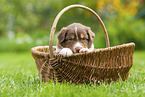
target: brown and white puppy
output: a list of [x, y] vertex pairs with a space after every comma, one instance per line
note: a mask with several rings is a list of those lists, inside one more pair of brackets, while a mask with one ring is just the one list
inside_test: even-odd
[[56, 53], [60, 54], [64, 56], [70, 56], [74, 53], [89, 52], [93, 51], [94, 49], [93, 41], [95, 36], [95, 34], [91, 31], [90, 27], [85, 26], [79, 23], [73, 23], [66, 27], [63, 27], [59, 33], [58, 33], [57, 37], [58, 39], [56, 49]]

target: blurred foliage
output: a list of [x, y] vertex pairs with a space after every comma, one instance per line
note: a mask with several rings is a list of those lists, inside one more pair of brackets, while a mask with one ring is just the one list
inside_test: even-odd
[[145, 29], [144, 25], [145, 27], [145, 22], [144, 22], [140, 20], [135, 20], [134, 18], [130, 17], [126, 18], [122, 20], [119, 20], [115, 19], [110, 21], [108, 25], [108, 31], [110, 39], [111, 44], [113, 45], [127, 43], [131, 42], [135, 42], [136, 44], [136, 49], [145, 49]]
[[[7, 45], [11, 45], [15, 49], [19, 49], [20, 50], [25, 48], [28, 47], [27, 49], [37, 45], [48, 45], [49, 38], [49, 33], [54, 19], [58, 13], [59, 12], [65, 7], [72, 4], [81, 4], [87, 6], [91, 8], [95, 11], [97, 12], [104, 22], [108, 31], [109, 36], [111, 44], [111, 46], [118, 45], [123, 43], [134, 42], [136, 43], [136, 49], [145, 49], [145, 19], [141, 17], [145, 14], [143, 10], [145, 1], [143, 0], [88, 0], [52, 0], [42, 0], [44, 1], [38, 0], [1, 0], [0, 3], [1, 8], [0, 9], [0, 43], [1, 47], [0, 51], [5, 51], [7, 47]], [[94, 43], [96, 48], [104, 47], [105, 45], [104, 34], [103, 36], [102, 29], [97, 20], [87, 11], [80, 9], [72, 9], [68, 11], [60, 18], [57, 28], [57, 33], [61, 28], [70, 24], [74, 22], [79, 22], [87, 26], [90, 26], [95, 33], [96, 33], [96, 37]], [[24, 44], [24, 46], [23, 45], [20, 49], [20, 44]], [[31, 45], [29, 46], [25, 46], [26, 45]], [[56, 41], [56, 37], [55, 40], [53, 41]]]

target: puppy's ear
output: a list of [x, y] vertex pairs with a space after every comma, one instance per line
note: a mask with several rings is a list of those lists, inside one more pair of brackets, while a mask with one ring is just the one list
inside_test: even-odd
[[64, 41], [67, 30], [66, 26], [65, 28], [64, 26], [57, 35], [58, 41], [61, 43]]
[[90, 27], [87, 27], [87, 33], [91, 42], [93, 42], [94, 38], [95, 38], [95, 34], [92, 32]]

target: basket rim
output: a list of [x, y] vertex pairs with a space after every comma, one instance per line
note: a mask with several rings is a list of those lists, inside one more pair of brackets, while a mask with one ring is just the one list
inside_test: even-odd
[[[135, 46], [135, 43], [131, 42], [132, 43], [128, 43], [124, 44], [111, 47], [96, 49], [94, 51], [85, 53], [76, 53], [71, 56], [68, 57], [80, 56], [85, 54], [86, 55], [94, 53], [107, 51], [110, 50], [111, 52], [111, 50], [123, 48]], [[31, 49], [31, 53], [36, 55], [45, 56], [49, 56], [50, 53], [48, 52], [39, 51], [39, 49], [45, 48], [49, 48], [49, 46], [35, 46], [37, 47], [32, 47]], [[67, 56], [63, 56], [59, 54], [52, 54], [55, 56], [61, 56], [65, 58], [67, 57], [68, 58]], [[53, 48], [56, 48], [56, 46], [53, 46]]]

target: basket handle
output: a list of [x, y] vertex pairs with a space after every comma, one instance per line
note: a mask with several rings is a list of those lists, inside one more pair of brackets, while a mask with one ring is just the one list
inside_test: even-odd
[[107, 31], [103, 22], [97, 13], [91, 9], [85, 6], [81, 5], [71, 5], [66, 7], [61, 11], [59, 12], [55, 19], [51, 28], [50, 38], [49, 41], [49, 45], [50, 59], [53, 58], [53, 42], [54, 32], [55, 32], [58, 21], [63, 13], [72, 8], [81, 8], [87, 10], [93, 14], [97, 19], [101, 25], [103, 29], [106, 41], [106, 47], [109, 47], [110, 46], [109, 39]]

